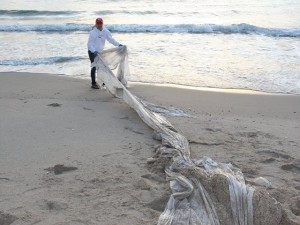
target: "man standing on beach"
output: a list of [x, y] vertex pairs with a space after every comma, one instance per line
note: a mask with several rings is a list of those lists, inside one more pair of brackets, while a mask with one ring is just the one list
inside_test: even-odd
[[[88, 53], [91, 63], [93, 63], [97, 55], [104, 49], [105, 45], [105, 41], [107, 40], [112, 44], [115, 46], [123, 46], [113, 38], [110, 32], [103, 24], [103, 19], [101, 18], [97, 18], [95, 22], [95, 24], [94, 28], [90, 32], [88, 41], [87, 45], [88, 49]], [[92, 84], [91, 88], [95, 89], [99, 89], [99, 86], [96, 81], [96, 67], [91, 68], [91, 76]]]

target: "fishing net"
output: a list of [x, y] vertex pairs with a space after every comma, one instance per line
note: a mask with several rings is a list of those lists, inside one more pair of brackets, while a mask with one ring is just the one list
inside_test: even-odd
[[[170, 182], [171, 195], [163, 213], [159, 216], [158, 225], [221, 225], [225, 224], [232, 225], [253, 225], [253, 216], [252, 199], [254, 190], [246, 184], [242, 172], [238, 169], [229, 164], [218, 163], [207, 157], [200, 159], [190, 159], [190, 153], [189, 142], [184, 136], [179, 133], [166, 118], [155, 112], [151, 111], [147, 104], [135, 96], [125, 87], [127, 84], [126, 78], [129, 74], [127, 46], [125, 46], [103, 51], [91, 66], [97, 66], [98, 76], [106, 85], [108, 91], [115, 96], [124, 100], [131, 108], [135, 110], [142, 120], [158, 134], [161, 145], [157, 150], [155, 156], [148, 161], [153, 162], [160, 160], [165, 160], [169, 162], [169, 167], [165, 170], [167, 178]], [[116, 69], [119, 67], [115, 76], [111, 69]]]

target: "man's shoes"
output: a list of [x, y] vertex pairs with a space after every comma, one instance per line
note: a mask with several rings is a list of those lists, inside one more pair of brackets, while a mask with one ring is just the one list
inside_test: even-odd
[[95, 89], [99, 89], [100, 88], [98, 84], [96, 83], [94, 84], [92, 84], [91, 88]]

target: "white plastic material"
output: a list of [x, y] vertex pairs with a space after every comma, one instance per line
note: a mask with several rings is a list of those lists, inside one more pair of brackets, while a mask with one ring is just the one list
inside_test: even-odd
[[271, 182], [266, 179], [267, 178], [261, 177], [257, 177], [259, 178], [256, 178], [252, 181], [257, 185], [267, 187], [267, 188], [272, 187], [272, 186]]
[[[128, 53], [126, 45], [121, 47], [113, 48], [102, 51], [99, 55], [101, 57], [96, 57], [95, 61], [91, 65], [91, 67], [93, 67], [101, 64], [97, 61], [101, 60], [108, 66], [110, 70], [114, 70], [118, 68], [117, 74], [116, 74], [119, 81], [126, 87], [127, 87], [127, 79], [126, 77], [130, 76], [130, 73], [128, 63]], [[99, 71], [98, 69], [98, 74], [100, 79], [102, 78], [104, 74]]]
[[[216, 204], [208, 193], [204, 186], [203, 181], [210, 181], [215, 175], [224, 176], [228, 183], [228, 187], [231, 209], [231, 220], [230, 225], [253, 225], [253, 212], [252, 203], [253, 189], [245, 184], [245, 180], [241, 171], [235, 168], [230, 164], [226, 164], [218, 163], [207, 157], [196, 160], [190, 159], [190, 153], [189, 142], [183, 135], [179, 134], [169, 121], [159, 114], [152, 111], [138, 98], [131, 93], [125, 86], [127, 85], [126, 76], [129, 75], [129, 70], [127, 58], [127, 48], [125, 46], [107, 50], [101, 53], [100, 57], [96, 57], [95, 63], [91, 66], [97, 66], [98, 76], [106, 85], [108, 91], [117, 97], [121, 98], [132, 108], [136, 111], [142, 120], [156, 132], [161, 137], [162, 145], [158, 150], [156, 156], [148, 162], [153, 162], [158, 158], [162, 158], [171, 160], [172, 164], [166, 171], [167, 179], [170, 180], [170, 186], [172, 193], [164, 211], [159, 218], [158, 225], [221, 225], [219, 217], [225, 215], [217, 215]], [[119, 66], [117, 78], [110, 69], [115, 69]]]

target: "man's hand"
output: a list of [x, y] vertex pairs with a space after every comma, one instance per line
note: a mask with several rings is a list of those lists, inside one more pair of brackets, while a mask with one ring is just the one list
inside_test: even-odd
[[96, 51], [93, 53], [95, 57], [98, 56], [98, 52]]

